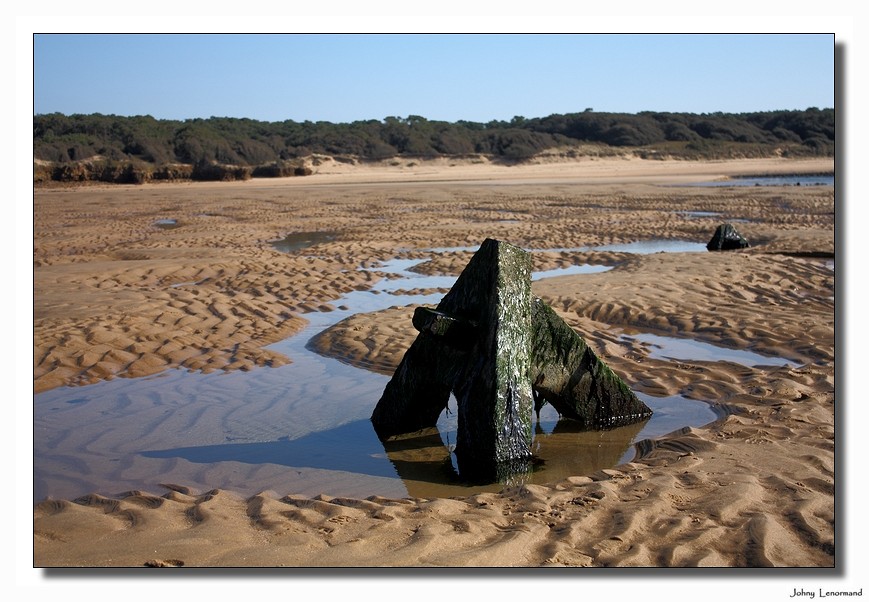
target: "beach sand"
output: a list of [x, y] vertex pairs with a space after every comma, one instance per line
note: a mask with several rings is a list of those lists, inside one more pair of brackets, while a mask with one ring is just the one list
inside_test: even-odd
[[[310, 312], [329, 311], [342, 293], [370, 288], [380, 275], [357, 268], [435, 247], [476, 248], [487, 237], [534, 249], [535, 270], [590, 263], [616, 266], [607, 272], [536, 280], [532, 290], [554, 308], [634, 390], [655, 395], [680, 395], [712, 404], [721, 419], [637, 444], [637, 455], [627, 464], [551, 482], [447, 499], [313, 496], [267, 488], [253, 496], [240, 495], [216, 481], [203, 488], [174, 483], [160, 490], [34, 500], [34, 565], [39, 567], [330, 566], [831, 567], [837, 562], [834, 532], [834, 307], [834, 195], [831, 187], [701, 187], [675, 186], [740, 174], [830, 172], [833, 160], [655, 161], [613, 158], [505, 167], [472, 162], [398, 160], [377, 165], [351, 165], [323, 159], [312, 177], [227, 183], [188, 183], [36, 190], [34, 213], [34, 392], [113, 379], [143, 377], [180, 367], [194, 372], [267, 370], [294, 360], [265, 347], [301, 330]], [[416, 335], [410, 323], [411, 307], [351, 316], [314, 338], [316, 351], [388, 375]], [[650, 346], [622, 334], [648, 332], [789, 358], [793, 365], [748, 367], [736, 363], [651, 357]], [[733, 220], [752, 248], [736, 252], [634, 254], [570, 249], [653, 239], [708, 241], [718, 224]], [[419, 267], [430, 274], [459, 274], [472, 252], [454, 249]], [[310, 231], [329, 234], [303, 253], [279, 253], [269, 241]]]

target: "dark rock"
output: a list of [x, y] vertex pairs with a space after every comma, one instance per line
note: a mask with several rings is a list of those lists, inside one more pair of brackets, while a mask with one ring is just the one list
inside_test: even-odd
[[735, 227], [731, 223], [726, 223], [718, 226], [711, 240], [707, 245], [708, 251], [719, 251], [740, 249], [747, 248], [750, 246], [747, 240], [739, 234]]

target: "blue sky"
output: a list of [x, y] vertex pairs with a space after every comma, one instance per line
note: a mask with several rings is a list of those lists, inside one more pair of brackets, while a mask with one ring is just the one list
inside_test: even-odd
[[702, 113], [741, 112], [834, 107], [834, 38], [832, 34], [719, 34], [433, 35], [299, 34], [295, 35], [133, 34], [39, 34], [34, 37], [34, 113], [149, 115], [166, 120], [216, 116], [242, 117], [266, 121], [304, 120], [340, 122], [412, 115], [453, 122], [462, 119], [479, 122], [583, 111], [587, 108], [615, 112], [664, 111]]

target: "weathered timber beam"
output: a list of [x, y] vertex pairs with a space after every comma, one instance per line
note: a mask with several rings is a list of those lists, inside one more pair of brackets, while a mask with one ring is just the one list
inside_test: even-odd
[[530, 469], [533, 409], [549, 401], [562, 416], [575, 420], [590, 428], [606, 428], [640, 421], [651, 415], [651, 411], [551, 308], [531, 295], [531, 257], [526, 251], [503, 242], [487, 238], [436, 309], [416, 308], [412, 323], [420, 333], [406, 353], [372, 414], [374, 429], [382, 439], [435, 426], [452, 392], [457, 398], [458, 428], [455, 453], [463, 479], [497, 481]]
[[535, 299], [533, 306], [532, 365], [530, 375], [535, 396], [535, 409], [539, 410], [544, 402], [549, 402], [561, 416], [578, 421], [588, 428], [607, 428], [636, 422], [651, 416], [652, 412], [610, 368], [596, 355], [579, 334], [560, 318], [551, 307], [539, 299]]

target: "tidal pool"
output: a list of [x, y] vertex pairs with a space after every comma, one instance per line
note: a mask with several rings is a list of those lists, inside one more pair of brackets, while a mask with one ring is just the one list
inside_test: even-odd
[[752, 220], [745, 218], [732, 218], [734, 217], [724, 218], [722, 212], [710, 211], [676, 211], [677, 214], [687, 219], [719, 218], [722, 221], [733, 223], [748, 223]]
[[758, 186], [834, 186], [834, 174], [792, 174], [790, 175], [762, 176], [737, 176], [726, 179], [712, 181], [683, 184], [677, 186], [702, 187], [735, 187]]
[[[404, 305], [439, 303], [445, 289], [451, 287], [455, 277], [427, 276], [410, 271], [417, 260], [395, 259], [371, 270], [391, 274], [367, 291], [353, 291], [332, 303], [338, 310], [305, 314], [310, 324], [300, 333], [269, 347], [292, 358], [292, 363], [281, 367], [205, 374], [173, 369], [148, 378], [119, 378], [87, 386], [58, 388], [34, 396], [34, 494], [36, 501], [50, 497], [71, 499], [92, 492], [112, 495], [133, 489], [160, 493], [161, 484], [174, 483], [205, 491], [217, 487], [249, 496], [265, 490], [306, 495], [327, 494], [360, 497], [371, 495], [437, 497], [501, 490], [503, 484], [468, 487], [457, 479], [451, 453], [455, 438], [455, 406], [443, 413], [437, 428], [383, 443], [376, 437], [369, 418], [389, 378], [307, 350], [309, 338], [351, 315]], [[636, 442], [685, 427], [706, 425], [718, 416], [709, 404], [680, 397], [658, 398], [640, 395], [655, 413], [648, 421], [605, 431], [580, 431], [572, 421], [561, 420], [550, 406], [544, 406], [536, 423], [533, 451], [538, 461], [534, 473], [521, 477], [524, 482], [547, 482], [572, 475], [588, 474], [630, 460]]]
[[590, 251], [602, 251], [619, 252], [639, 254], [670, 253], [686, 253], [707, 252], [706, 243], [678, 240], [661, 239], [659, 240], [637, 241], [629, 243], [619, 243], [594, 247], [586, 249]]
[[[525, 249], [531, 252], [618, 252], [638, 254], [697, 252], [707, 252], [706, 243], [674, 239], [650, 239], [625, 243], [617, 243], [595, 246], [543, 248], [533, 248]], [[440, 253], [454, 251], [476, 251], [477, 247], [441, 247], [429, 249], [431, 252]]]
[[678, 213], [683, 216], [687, 218], [710, 218], [714, 217], [716, 218], [722, 215], [720, 212], [712, 211], [692, 211], [679, 211]]
[[280, 240], [270, 241], [270, 243], [276, 250], [287, 253], [294, 252], [317, 244], [334, 240], [335, 236], [333, 233], [313, 231], [315, 232], [302, 232], [289, 234]]
[[800, 362], [784, 358], [760, 354], [749, 350], [735, 349], [720, 346], [692, 339], [673, 337], [647, 333], [621, 335], [623, 339], [631, 339], [649, 345], [649, 358], [665, 360], [701, 361], [712, 362], [721, 361], [735, 363], [749, 367], [772, 366], [780, 367], [787, 366], [797, 366]]

